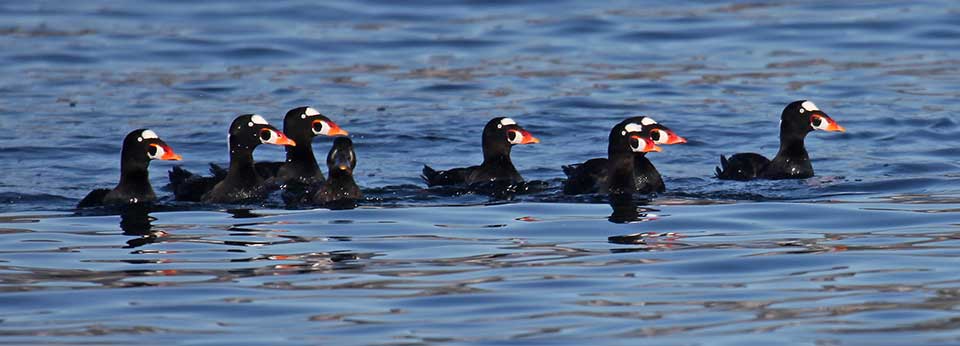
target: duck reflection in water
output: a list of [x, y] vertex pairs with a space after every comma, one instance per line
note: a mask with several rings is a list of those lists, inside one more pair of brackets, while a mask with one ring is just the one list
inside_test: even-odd
[[[654, 229], [649, 230], [629, 234], [609, 236], [607, 241], [614, 244], [639, 245], [626, 248], [610, 249], [613, 253], [626, 252], [662, 250], [674, 249], [682, 244], [677, 242], [679, 234], [672, 232], [659, 232]], [[608, 220], [614, 223], [635, 223], [658, 220], [659, 216], [653, 213], [661, 211], [646, 206], [649, 200], [642, 199], [638, 200], [631, 194], [610, 194], [609, 202], [613, 210]]]
[[121, 218], [120, 223], [120, 227], [124, 235], [136, 237], [127, 241], [127, 248], [133, 248], [156, 242], [158, 239], [166, 234], [160, 230], [154, 230], [151, 223], [157, 219], [149, 215], [150, 208], [142, 205], [135, 205], [123, 209], [120, 214]]
[[254, 213], [252, 209], [240, 208], [233, 209], [227, 209], [226, 211], [232, 218], [237, 219], [248, 219], [257, 218], [261, 216], [260, 214]]
[[611, 194], [609, 197], [609, 203], [612, 209], [612, 214], [607, 218], [610, 222], [619, 224], [626, 223], [635, 223], [654, 220], [656, 215], [650, 213], [660, 211], [657, 209], [646, 207], [648, 200], [643, 200], [639, 201], [633, 198], [633, 194]]

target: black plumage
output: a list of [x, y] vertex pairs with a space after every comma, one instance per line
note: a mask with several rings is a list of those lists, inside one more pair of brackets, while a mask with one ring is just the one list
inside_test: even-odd
[[[564, 172], [567, 178], [563, 185], [563, 193], [568, 194], [580, 194], [601, 192], [601, 187], [605, 185], [609, 176], [608, 167], [610, 167], [609, 158], [593, 158], [582, 163], [562, 166]], [[666, 188], [660, 173], [646, 156], [646, 151], [632, 152], [634, 187], [635, 192], [648, 194], [665, 192]], [[668, 145], [686, 143], [685, 139], [668, 128], [645, 116], [638, 116], [625, 119], [616, 125], [625, 130], [628, 125], [635, 130], [639, 129], [642, 137], [649, 138], [656, 144], [664, 144]]]
[[124, 139], [121, 151], [121, 173], [118, 185], [112, 189], [97, 189], [92, 191], [78, 203], [78, 208], [91, 207], [105, 205], [121, 205], [153, 203], [156, 199], [156, 195], [150, 183], [148, 170], [150, 161], [155, 159], [166, 160], [181, 160], [180, 155], [175, 154], [172, 148], [157, 136], [153, 131], [145, 129], [137, 129], [129, 133]]
[[274, 127], [270, 125], [261, 116], [254, 114], [239, 115], [231, 124], [228, 133], [230, 165], [225, 174], [220, 174], [219, 170], [212, 166], [213, 177], [204, 177], [193, 174], [179, 167], [175, 167], [169, 174], [172, 189], [177, 200], [186, 201], [199, 201], [209, 203], [243, 203], [263, 200], [271, 188], [265, 182], [265, 178], [258, 173], [253, 158], [253, 151], [261, 144], [287, 145], [292, 146], [297, 144]]
[[334, 141], [333, 145], [327, 156], [326, 161], [329, 176], [320, 186], [318, 190], [313, 197], [313, 204], [326, 205], [332, 203], [354, 203], [362, 197], [360, 189], [354, 180], [353, 173], [357, 164], [357, 160], [352, 141], [346, 137], [337, 137]]
[[740, 153], [727, 157], [721, 155], [720, 161], [721, 165], [716, 168], [716, 178], [727, 180], [778, 179], [802, 179], [814, 176], [814, 170], [804, 144], [804, 140], [807, 134], [814, 130], [835, 131], [844, 132], [845, 130], [810, 101], [800, 100], [788, 104], [782, 112], [780, 126], [780, 148], [775, 157], [771, 160], [757, 153]]
[[482, 147], [484, 159], [480, 165], [438, 171], [424, 164], [421, 177], [430, 186], [459, 185], [469, 185], [485, 183], [494, 183], [516, 184], [524, 181], [522, 177], [513, 164], [510, 156], [512, 145], [540, 143], [538, 139], [518, 125], [512, 118], [498, 117], [490, 120], [485, 126], [482, 133]]

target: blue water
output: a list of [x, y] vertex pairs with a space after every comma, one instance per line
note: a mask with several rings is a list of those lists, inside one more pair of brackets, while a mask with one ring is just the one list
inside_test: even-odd
[[[451, 345], [458, 344], [855, 345], [960, 344], [959, 270], [960, 139], [960, 4], [951, 1], [691, 3], [540, 1], [331, 1], [319, 3], [291, 1], [121, 2], [0, 2], [0, 279], [0, 344], [286, 344]], [[287, 109], [310, 104], [352, 133], [359, 161], [356, 178], [368, 197], [357, 210], [285, 210], [271, 203], [227, 209], [174, 203], [165, 209], [119, 215], [74, 212], [71, 207], [90, 190], [116, 184], [120, 141], [132, 128], [151, 127], [183, 156], [185, 168], [204, 172], [208, 162], [226, 163], [225, 129], [236, 114], [256, 112], [278, 125]], [[604, 155], [609, 127], [626, 116], [649, 114], [690, 141], [649, 155], [666, 180], [668, 193], [632, 206], [610, 207], [603, 198], [560, 196], [561, 165]], [[489, 117], [510, 116], [543, 141], [514, 149], [512, 158], [524, 177], [549, 182], [548, 190], [501, 201], [480, 195], [449, 195], [425, 189], [417, 174], [424, 163], [440, 168], [480, 163], [480, 130]], [[728, 182], [711, 178], [720, 155], [753, 150], [772, 157], [777, 148], [777, 123], [784, 104], [809, 98], [847, 129], [846, 134], [814, 132], [806, 140], [818, 176], [798, 181]], [[162, 198], [169, 162], [153, 162], [150, 177]], [[282, 148], [260, 147], [257, 160], [281, 160]], [[323, 156], [331, 142], [318, 137], [313, 148]]]

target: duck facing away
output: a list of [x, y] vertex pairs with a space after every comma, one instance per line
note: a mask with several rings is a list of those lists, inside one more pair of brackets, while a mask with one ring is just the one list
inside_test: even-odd
[[357, 163], [356, 155], [353, 146], [352, 141], [346, 137], [337, 137], [334, 142], [327, 156], [326, 161], [329, 176], [322, 184], [313, 197], [313, 203], [323, 205], [332, 203], [345, 202], [353, 203], [362, 198], [362, 194], [353, 177], [353, 172]]
[[482, 133], [482, 147], [484, 159], [480, 165], [438, 171], [424, 164], [421, 177], [429, 186], [460, 185], [469, 185], [492, 182], [512, 184], [522, 183], [524, 180], [513, 164], [510, 157], [511, 149], [514, 145], [536, 144], [540, 141], [530, 133], [518, 125], [512, 118], [498, 117], [490, 120], [485, 126]]
[[77, 207], [81, 208], [108, 205], [122, 205], [151, 203], [156, 201], [156, 195], [150, 183], [148, 170], [150, 161], [157, 159], [178, 161], [182, 159], [180, 155], [176, 154], [171, 147], [158, 137], [156, 133], [148, 129], [137, 129], [127, 134], [123, 141], [121, 152], [121, 173], [118, 185], [112, 189], [96, 189], [92, 191], [78, 203]]
[[252, 152], [261, 144], [293, 146], [297, 143], [288, 138], [280, 131], [268, 123], [262, 116], [254, 114], [239, 115], [231, 124], [228, 133], [230, 164], [226, 172], [216, 171], [214, 177], [202, 177], [191, 173], [179, 167], [175, 167], [169, 174], [172, 188], [177, 200], [186, 201], [199, 201], [207, 203], [238, 203], [258, 201], [264, 199], [268, 191], [265, 180], [256, 170]]
[[793, 102], [786, 106], [781, 115], [780, 130], [780, 149], [772, 161], [757, 153], [738, 153], [727, 158], [721, 154], [721, 166], [716, 168], [716, 177], [725, 180], [780, 179], [802, 179], [814, 176], [814, 171], [803, 141], [807, 134], [816, 130], [821, 130], [831, 132], [845, 132], [845, 129], [817, 107], [812, 101], [800, 100]]
[[632, 122], [631, 118], [617, 124], [611, 129], [608, 139], [608, 157], [589, 160], [567, 172], [568, 178], [564, 183], [564, 192], [568, 194], [595, 193], [622, 194], [649, 193], [650, 185], [639, 186], [637, 182], [636, 163], [636, 154], [658, 151], [662, 150], [649, 136], [654, 130], [649, 130], [639, 122]]

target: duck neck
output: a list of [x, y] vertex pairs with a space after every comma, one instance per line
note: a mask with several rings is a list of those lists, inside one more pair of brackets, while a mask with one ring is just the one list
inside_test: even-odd
[[286, 163], [292, 165], [296, 165], [298, 169], [303, 175], [310, 176], [318, 171], [318, 164], [312, 149], [313, 136], [299, 136], [304, 138], [291, 138], [299, 145], [295, 146], [285, 146], [286, 154]]
[[513, 164], [510, 156], [511, 150], [511, 144], [495, 144], [484, 141], [483, 148], [484, 159], [481, 166], [488, 167], [493, 166], [501, 169], [515, 172], [516, 170]]
[[152, 187], [150, 183], [148, 169], [149, 163], [149, 159], [137, 159], [129, 158], [121, 161], [121, 174], [118, 187], [130, 193], [148, 195], [153, 193]]
[[629, 153], [610, 151], [608, 154], [608, 169], [609, 193], [616, 194], [630, 193], [634, 191], [636, 184], [634, 176], [634, 164], [635, 158], [633, 153]]
[[788, 158], [802, 160], [809, 160], [808, 154], [805, 148], [804, 141], [806, 133], [799, 134], [781, 133], [780, 142], [780, 147], [776, 157], [784, 158]]
[[645, 162], [649, 162], [649, 160], [645, 158], [646, 153], [644, 152], [637, 152], [633, 153], [633, 156], [635, 163], [639, 165], [641, 163]]
[[225, 180], [229, 180], [238, 184], [251, 186], [261, 183], [262, 179], [257, 173], [255, 169], [252, 149], [242, 148], [231, 148], [230, 166]]
[[330, 167], [329, 170], [329, 176], [328, 181], [332, 186], [341, 187], [348, 187], [356, 185], [354, 178], [351, 172], [344, 170], [337, 169], [336, 167]]

